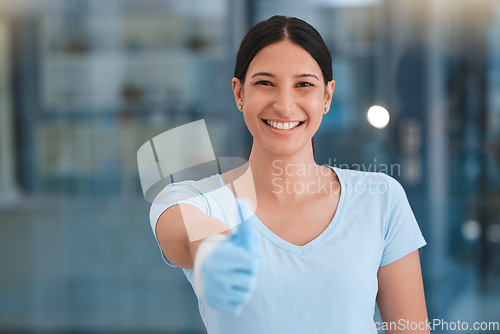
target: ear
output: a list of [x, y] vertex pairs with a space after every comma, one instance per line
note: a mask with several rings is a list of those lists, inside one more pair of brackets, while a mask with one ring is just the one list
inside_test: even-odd
[[324, 109], [328, 110], [330, 109], [333, 93], [335, 86], [335, 81], [333, 80], [329, 80], [326, 85], [325, 96], [325, 102]]
[[232, 87], [235, 100], [236, 104], [239, 105], [243, 106], [244, 101], [243, 96], [243, 86], [239, 78], [233, 77], [232, 82]]

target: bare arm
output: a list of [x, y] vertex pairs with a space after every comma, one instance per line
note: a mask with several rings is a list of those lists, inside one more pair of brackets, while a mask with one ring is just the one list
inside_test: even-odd
[[385, 334], [398, 334], [402, 333], [423, 334], [430, 334], [430, 332], [425, 326], [428, 319], [424, 293], [420, 263], [418, 250], [415, 251], [400, 259], [385, 266], [380, 267], [378, 273], [378, 290], [377, 301], [383, 321], [387, 323], [392, 322], [398, 324], [398, 322], [415, 326], [421, 326], [414, 330], [410, 327], [402, 328], [399, 330], [388, 330]]
[[178, 204], [170, 207], [159, 217], [156, 227], [156, 234], [161, 248], [166, 257], [175, 265], [181, 268], [188, 269], [192, 269], [195, 255], [199, 245], [203, 240], [211, 235], [219, 233], [229, 234], [230, 232], [227, 226], [218, 219], [205, 215], [201, 210], [194, 206], [189, 204]]

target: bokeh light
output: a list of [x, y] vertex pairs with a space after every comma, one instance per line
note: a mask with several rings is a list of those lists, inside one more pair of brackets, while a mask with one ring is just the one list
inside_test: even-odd
[[369, 123], [374, 127], [378, 129], [382, 129], [386, 127], [388, 125], [390, 118], [389, 112], [384, 107], [378, 106], [374, 106], [370, 107], [367, 113], [367, 118]]

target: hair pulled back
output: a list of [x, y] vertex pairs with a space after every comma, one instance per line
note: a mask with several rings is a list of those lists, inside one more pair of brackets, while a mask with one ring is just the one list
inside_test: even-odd
[[293, 43], [299, 45], [313, 57], [321, 69], [325, 84], [332, 79], [332, 60], [331, 55], [326, 45], [318, 31], [308, 23], [298, 18], [277, 15], [258, 23], [248, 31], [241, 43], [237, 55], [234, 73], [234, 76], [244, 83], [249, 65], [255, 56], [260, 50], [269, 45], [284, 40], [289, 40]]

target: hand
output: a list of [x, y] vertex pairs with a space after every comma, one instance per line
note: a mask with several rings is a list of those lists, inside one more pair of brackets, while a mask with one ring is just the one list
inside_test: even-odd
[[250, 217], [238, 225], [238, 231], [219, 243], [215, 248], [205, 259], [201, 267], [203, 275], [202, 283], [203, 285], [203, 297], [210, 306], [237, 316], [240, 314], [243, 307], [249, 300], [255, 289], [259, 270], [261, 265], [261, 258], [259, 252], [260, 241], [252, 226], [251, 220], [257, 219], [247, 201], [239, 200], [238, 203], [241, 209], [242, 217]]

